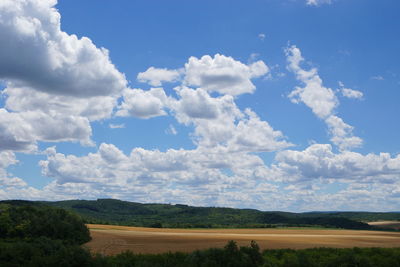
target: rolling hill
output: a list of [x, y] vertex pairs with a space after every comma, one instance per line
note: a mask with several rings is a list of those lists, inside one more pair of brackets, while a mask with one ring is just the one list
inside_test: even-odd
[[347, 212], [318, 212], [296, 213], [273, 211], [261, 211], [253, 209], [241, 209], [210, 207], [196, 207], [178, 204], [174, 205], [168, 204], [144, 204], [113, 199], [100, 199], [96, 200], [73, 200], [50, 202], [37, 201], [31, 202], [14, 200], [13, 203], [30, 203], [36, 205], [47, 205], [66, 209], [77, 213], [82, 216], [87, 223], [111, 224], [131, 226], [158, 227], [181, 228], [252, 228], [296, 226], [306, 226], [336, 228], [353, 229], [375, 229], [375, 227], [368, 225], [365, 221], [394, 220], [400, 220], [400, 213]]

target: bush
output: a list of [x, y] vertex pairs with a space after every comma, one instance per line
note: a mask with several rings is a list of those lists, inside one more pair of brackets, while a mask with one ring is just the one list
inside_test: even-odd
[[46, 237], [50, 239], [58, 239], [71, 244], [82, 244], [90, 240], [90, 234], [88, 229], [80, 217], [65, 210], [61, 209], [43, 206], [37, 207], [25, 205], [21, 206], [15, 206], [6, 204], [2, 204], [0, 207], [0, 238], [11, 238], [32, 239], [42, 237]]
[[55, 266], [59, 267], [66, 266], [91, 266], [92, 260], [90, 253], [86, 250], [76, 245], [67, 245], [61, 241], [49, 239], [45, 237], [33, 239], [27, 241], [21, 240], [17, 240], [5, 242], [4, 241], [0, 242], [0, 266], [8, 267], [9, 266]]

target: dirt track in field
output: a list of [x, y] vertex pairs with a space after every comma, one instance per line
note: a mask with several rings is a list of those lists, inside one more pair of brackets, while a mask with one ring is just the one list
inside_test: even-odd
[[400, 233], [377, 231], [368, 231], [317, 229], [211, 229], [204, 230], [178, 229], [165, 229], [103, 225], [94, 225], [88, 224], [93, 239], [85, 245], [94, 253], [99, 253], [107, 255], [113, 255], [128, 250], [138, 253], [159, 253], [173, 251], [191, 252], [197, 249], [203, 249], [213, 247], [224, 247], [229, 240], [235, 240], [240, 246], [248, 246], [251, 240], [255, 240], [262, 249], [279, 248], [290, 248], [297, 249], [317, 247], [335, 247], [339, 248], [350, 247], [400, 247]]

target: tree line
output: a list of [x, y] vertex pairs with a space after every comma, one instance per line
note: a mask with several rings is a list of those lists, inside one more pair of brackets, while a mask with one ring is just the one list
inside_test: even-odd
[[[96, 200], [73, 200], [53, 202], [31, 202], [37, 205], [43, 204], [63, 208], [78, 213], [87, 223], [110, 224], [117, 225], [164, 228], [263, 228], [286, 227], [308, 227], [306, 226], [318, 227], [369, 230], [378, 230], [378, 229], [363, 222], [355, 220], [356, 216], [367, 216], [371, 217], [373, 213], [320, 212], [306, 213], [274, 212], [268, 212], [251, 209], [241, 209], [210, 207], [194, 207], [186, 205], [156, 204], [144, 204], [113, 199], [100, 199]], [[374, 219], [383, 218], [390, 216], [400, 219], [400, 213], [376, 213]]]

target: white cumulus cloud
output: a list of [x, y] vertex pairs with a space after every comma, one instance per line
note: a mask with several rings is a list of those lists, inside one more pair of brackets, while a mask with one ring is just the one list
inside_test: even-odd
[[262, 121], [252, 110], [248, 109], [243, 112], [237, 107], [232, 95], [224, 95], [217, 97], [211, 97], [203, 88], [194, 89], [186, 87], [177, 87], [176, 92], [181, 97], [170, 102], [170, 107], [174, 112], [175, 116], [179, 122], [188, 125], [193, 125], [195, 129], [192, 135], [196, 144], [202, 147], [214, 147], [219, 146], [228, 151], [250, 151], [254, 152], [269, 151], [276, 151], [292, 145], [286, 141], [282, 133], [273, 129], [266, 121]]
[[110, 118], [117, 103], [117, 98], [113, 96], [98, 96], [86, 98], [77, 98], [72, 96], [54, 95], [43, 92], [37, 91], [31, 88], [21, 87], [17, 87], [12, 83], [8, 83], [6, 88], [3, 91], [6, 100], [5, 107], [9, 110], [15, 112], [38, 112], [38, 111], [49, 114], [57, 114], [60, 116], [71, 116], [71, 115], [88, 118], [91, 122], [92, 121]]
[[57, 1], [49, 0], [15, 0], [13, 1], [2, 1], [0, 8], [0, 29], [2, 40], [8, 40], [0, 43], [0, 78], [12, 81], [19, 86], [29, 87], [52, 94], [69, 95], [82, 97], [119, 94], [126, 86], [126, 78], [115, 67], [111, 62], [107, 50], [103, 48], [97, 48], [89, 38], [85, 37], [79, 38], [75, 35], [70, 35], [60, 29], [60, 15], [54, 7]]
[[363, 97], [363, 93], [361, 91], [355, 90], [348, 88], [341, 88], [342, 95], [345, 97], [355, 99], [361, 99]]
[[4, 42], [0, 42], [0, 79], [4, 80], [5, 88], [2, 93], [5, 99], [5, 105], [0, 114], [0, 150], [35, 151], [38, 141], [48, 141], [52, 142], [67, 141], [79, 142], [86, 145], [92, 145], [90, 138], [92, 131], [90, 123], [92, 121], [110, 118], [122, 92], [126, 87], [127, 82], [124, 75], [118, 71], [112, 63], [106, 49], [96, 47], [90, 39], [86, 37], [79, 38], [75, 35], [62, 32], [60, 22], [61, 16], [55, 7], [58, 1], [48, 0], [16, 0], [14, 1], [2, 1], [0, 5], [0, 33]]
[[10, 151], [0, 151], [0, 190], [3, 188], [7, 190], [15, 188], [22, 188], [27, 186], [26, 182], [19, 178], [11, 175], [6, 171], [7, 167], [14, 165], [18, 163], [18, 161], [16, 158], [14, 153]]
[[[163, 202], [242, 207], [256, 207], [261, 209], [316, 210], [324, 210], [328, 208], [343, 209], [356, 209], [360, 207], [378, 210], [383, 203], [393, 203], [386, 208], [395, 208], [399, 199], [400, 185], [398, 179], [400, 172], [400, 155], [392, 156], [386, 153], [364, 155], [348, 151], [334, 153], [330, 144], [315, 144], [302, 151], [285, 150], [278, 153], [272, 166], [267, 167], [259, 156], [248, 153], [227, 151], [219, 147], [209, 148], [200, 147], [193, 150], [178, 150], [170, 149], [164, 152], [134, 148], [128, 156], [112, 144], [101, 144], [99, 151], [83, 156], [65, 155], [50, 149], [46, 160], [41, 161], [43, 173], [56, 180], [38, 192], [26, 189], [15, 190], [7, 195], [28, 193], [35, 197], [41, 196], [63, 198], [75, 198], [80, 196], [101, 197], [106, 196], [144, 202]], [[323, 190], [332, 182], [341, 183], [342, 190], [329, 193]], [[280, 186], [271, 184], [280, 181]], [[372, 195], [375, 200], [367, 201]]]
[[21, 112], [17, 113], [9, 112], [4, 109], [0, 109], [0, 150], [10, 150], [30, 152], [36, 151], [37, 141], [45, 141], [52, 142], [67, 141], [80, 142], [84, 145], [92, 145], [93, 143], [90, 138], [92, 133], [88, 119], [83, 117], [50, 115], [42, 112]]
[[342, 150], [345, 150], [356, 147], [360, 147], [364, 141], [362, 139], [352, 134], [353, 127], [345, 123], [341, 118], [334, 115], [332, 115], [325, 120], [325, 121], [328, 126], [331, 137], [332, 135], [331, 141], [336, 145]]
[[246, 93], [253, 93], [255, 89], [254, 85], [251, 81], [251, 79], [263, 76], [268, 73], [269, 69], [267, 65], [262, 61], [258, 61], [248, 65], [242, 63], [224, 55], [217, 54], [213, 57], [206, 55], [199, 59], [195, 57], [190, 57], [188, 63], [185, 64], [185, 80], [188, 85], [200, 87], [205, 90], [212, 92], [217, 92], [221, 94], [238, 95]]
[[299, 49], [295, 46], [291, 46], [286, 51], [287, 59], [289, 63], [288, 67], [290, 71], [296, 74], [297, 79], [306, 85], [303, 87], [298, 87], [288, 95], [292, 102], [297, 103], [302, 102], [312, 109], [313, 112], [319, 117], [323, 119], [331, 115], [338, 104], [338, 101], [332, 89], [323, 86], [322, 81], [318, 74], [317, 69], [313, 68], [309, 71], [302, 69], [300, 65], [304, 60]]
[[166, 94], [162, 88], [152, 88], [151, 90], [145, 91], [141, 89], [126, 89], [123, 93], [123, 101], [118, 110], [116, 114], [118, 116], [131, 116], [146, 119], [159, 116], [166, 115], [164, 108], [166, 104], [167, 98]]
[[195, 90], [195, 89], [184, 87], [180, 89], [177, 88], [177, 91], [180, 97], [179, 101], [176, 101], [177, 105], [172, 107], [181, 115], [185, 115], [189, 118], [198, 119], [214, 119], [218, 117], [219, 113], [219, 105], [221, 105], [221, 99], [211, 97], [206, 91], [200, 88]]
[[277, 162], [275, 171], [284, 179], [289, 179], [293, 181], [320, 179], [334, 179], [348, 181], [355, 181], [361, 183], [397, 183], [400, 172], [400, 154], [392, 158], [389, 153], [371, 154], [364, 155], [355, 152], [345, 151], [335, 154], [332, 149], [332, 146], [328, 144], [315, 144], [302, 151], [296, 151], [288, 150], [279, 152], [276, 157]]
[[180, 72], [177, 70], [171, 70], [159, 68], [149, 67], [145, 72], [141, 72], [137, 75], [137, 79], [141, 82], [148, 83], [153, 86], [161, 86], [163, 82], [175, 82], [179, 80], [180, 76]]

